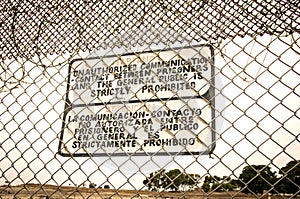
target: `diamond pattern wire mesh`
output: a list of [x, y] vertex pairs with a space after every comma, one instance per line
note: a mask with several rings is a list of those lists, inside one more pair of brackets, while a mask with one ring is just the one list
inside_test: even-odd
[[[0, 33], [1, 47], [0, 96], [1, 100], [0, 119], [1, 130], [0, 139], [0, 198], [182, 198], [267, 198], [293, 198], [300, 194], [299, 112], [300, 34], [299, 1], [172, 1], [96, 1], [91, 0], [61, 1], [11, 1], [5, 0], [0, 2]], [[182, 156], [171, 154], [164, 156], [149, 155], [151, 159], [145, 160], [130, 154], [121, 160], [111, 154], [103, 158], [98, 158], [87, 152], [84, 157], [77, 157], [75, 153], [63, 148], [69, 142], [62, 139], [61, 135], [69, 126], [65, 125], [65, 112], [74, 107], [67, 103], [72, 65], [75, 60], [96, 57], [100, 62], [111, 56], [122, 58], [124, 54], [132, 53], [138, 60], [141, 53], [148, 52], [155, 57], [161, 56], [164, 51], [170, 51], [179, 57], [186, 47], [193, 49], [196, 55], [203, 56], [195, 46], [209, 46], [213, 49], [210, 66], [214, 71], [208, 80], [213, 94], [200, 98], [207, 100], [213, 111], [208, 127], [216, 136], [212, 143], [205, 143], [210, 150], [208, 154]], [[150, 177], [156, 171], [168, 182], [168, 186], [157, 186], [149, 183]], [[189, 188], [183, 184], [176, 184], [176, 179], [181, 179], [187, 173], [194, 183]], [[132, 88], [133, 98], [143, 104], [149, 104]], [[160, 101], [162, 109], [167, 107], [167, 98]], [[172, 169], [179, 169], [182, 174], [170, 174]], [[181, 99], [178, 93], [173, 91], [171, 98], [175, 96]], [[152, 92], [154, 97], [161, 98], [158, 92]], [[183, 106], [190, 106], [187, 101], [182, 100]], [[90, 106], [85, 111], [95, 111]], [[144, 170], [151, 163], [151, 170]], [[146, 190], [151, 188], [157, 188], [152, 192]], [[161, 151], [169, 153], [163, 146]], [[172, 187], [178, 192], [170, 192]], [[106, 67], [112, 66], [106, 61]], [[157, 74], [152, 70], [156, 79]], [[65, 157], [60, 150], [64, 150]], [[178, 71], [174, 75], [180, 75]]]

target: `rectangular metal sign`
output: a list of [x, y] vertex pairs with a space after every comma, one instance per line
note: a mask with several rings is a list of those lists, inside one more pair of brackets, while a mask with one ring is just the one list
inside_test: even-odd
[[59, 146], [59, 154], [67, 156], [104, 156], [147, 155], [151, 154], [160, 155], [174, 155], [207, 154], [213, 149], [215, 140], [214, 125], [214, 112], [213, 108], [214, 84], [213, 51], [212, 47], [208, 45], [199, 45], [180, 48], [125, 54], [118, 56], [114, 55], [102, 57], [92, 57], [85, 59], [76, 59], [71, 62], [69, 69], [66, 103]]

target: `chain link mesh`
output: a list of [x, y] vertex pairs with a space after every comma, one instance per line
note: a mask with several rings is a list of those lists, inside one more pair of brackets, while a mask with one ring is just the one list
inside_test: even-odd
[[[205, 198], [297, 198], [300, 194], [299, 110], [300, 80], [300, 22], [299, 1], [270, 1], [172, 1], [100, 1], [92, 0], [60, 1], [14, 1], [2, 0], [0, 4], [0, 38], [1, 42], [0, 95], [1, 100], [0, 117], [1, 132], [0, 137], [0, 198]], [[165, 130], [172, 139], [184, 132], [184, 136], [194, 136], [201, 149], [197, 153], [186, 146], [168, 150], [167, 144], [151, 149], [146, 147], [147, 137], [135, 149], [126, 148], [124, 143], [114, 151], [99, 152], [99, 147], [93, 152], [71, 144], [79, 140], [79, 126], [73, 125], [81, 115], [89, 115], [107, 110], [111, 113], [131, 113], [144, 112], [159, 111], [182, 110], [194, 110], [191, 120], [202, 128], [190, 127], [182, 116], [177, 123], [184, 125], [183, 130]], [[100, 66], [104, 68], [114, 68], [118, 62], [125, 64], [125, 58], [130, 58], [126, 65], [157, 63], [162, 63], [165, 71], [163, 76], [156, 67], [149, 70], [154, 80], [162, 82], [160, 89], [149, 89], [150, 80], [141, 79], [141, 73], [146, 74], [142, 69], [130, 79], [139, 79], [139, 83], [130, 87], [123, 101], [115, 96], [108, 98], [100, 92], [95, 98], [86, 98], [87, 91], [90, 97], [94, 93], [90, 88], [104, 80], [81, 81], [89, 84], [75, 92], [76, 72], [92, 70]], [[170, 60], [188, 60], [184, 65], [190, 70], [180, 82], [187, 86], [188, 96], [177, 88], [168, 88], [173, 80], [160, 78], [164, 76], [184, 77], [178, 66], [171, 68]], [[130, 74], [119, 67], [120, 71], [100, 72], [97, 77], [113, 81], [110, 75]], [[113, 138], [115, 144], [124, 135], [115, 131], [125, 126], [119, 123], [104, 131], [119, 136]], [[151, 115], [150, 120], [161, 127], [173, 123], [168, 120], [164, 121], [157, 115]], [[124, 130], [127, 135], [134, 136], [152, 125], [142, 124], [134, 131]], [[203, 58], [205, 63], [195, 70], [192, 60]], [[201, 82], [192, 88], [191, 79], [199, 74]], [[127, 104], [136, 103], [133, 112]], [[128, 85], [124, 83], [118, 87], [126, 89]], [[130, 117], [118, 120], [130, 122]], [[153, 130], [154, 137], [161, 130]], [[146, 119], [149, 115], [143, 115], [140, 119]], [[206, 71], [211, 72], [205, 77]], [[200, 111], [196, 113], [198, 105]]]

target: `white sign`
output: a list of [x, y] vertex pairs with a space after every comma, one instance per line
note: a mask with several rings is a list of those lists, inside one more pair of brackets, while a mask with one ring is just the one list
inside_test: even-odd
[[214, 81], [214, 72], [212, 64], [212, 48], [207, 45], [201, 45], [182, 48], [156, 51], [127, 54], [118, 56], [93, 57], [85, 59], [76, 59], [70, 64], [67, 93], [66, 106], [59, 150], [60, 155], [91, 156], [105, 156], [109, 155], [122, 156], [129, 154], [134, 155], [146, 155], [150, 154], [163, 155], [208, 153], [213, 147], [215, 137], [213, 129], [214, 125], [212, 104], [214, 105], [213, 97]]

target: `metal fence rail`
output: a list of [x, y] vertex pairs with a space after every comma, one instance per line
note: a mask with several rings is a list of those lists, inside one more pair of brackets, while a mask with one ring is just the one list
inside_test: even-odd
[[91, 0], [61, 1], [5, 1], [0, 1], [0, 65], [0, 127], [0, 198], [209, 198], [297, 198], [300, 194], [299, 110], [300, 80], [300, 14], [298, 1], [122, 1], [95, 1]]

